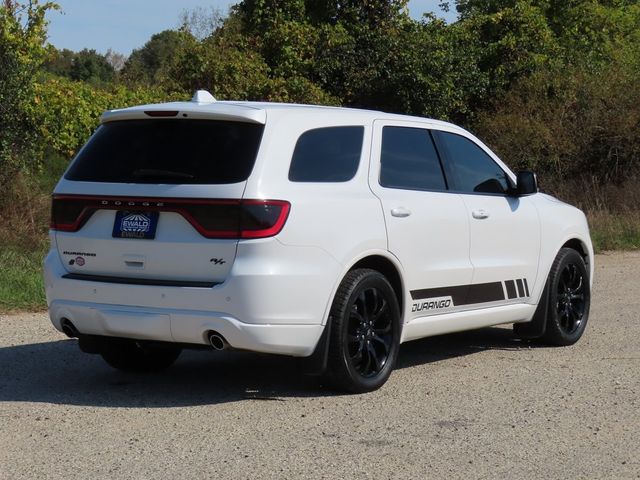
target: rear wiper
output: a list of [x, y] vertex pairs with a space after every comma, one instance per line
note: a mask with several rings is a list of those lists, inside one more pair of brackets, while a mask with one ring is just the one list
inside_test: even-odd
[[171, 178], [192, 179], [195, 177], [190, 174], [183, 172], [179, 172], [167, 170], [157, 169], [138, 169], [133, 172], [133, 177], [138, 178]]

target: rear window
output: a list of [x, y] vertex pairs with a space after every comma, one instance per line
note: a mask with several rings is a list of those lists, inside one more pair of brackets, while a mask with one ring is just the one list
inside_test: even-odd
[[227, 184], [245, 181], [253, 169], [263, 130], [263, 125], [225, 121], [201, 120], [132, 120], [109, 122], [99, 128], [78, 155], [65, 176], [67, 180], [98, 182], [124, 183], [205, 184]]
[[303, 133], [297, 141], [293, 155], [289, 173], [289, 180], [295, 182], [345, 182], [353, 178], [358, 168], [363, 142], [364, 126], [340, 126], [314, 129]]
[[383, 187], [416, 190], [446, 190], [446, 183], [437, 153], [428, 129], [387, 126], [383, 128], [382, 142], [380, 182]]

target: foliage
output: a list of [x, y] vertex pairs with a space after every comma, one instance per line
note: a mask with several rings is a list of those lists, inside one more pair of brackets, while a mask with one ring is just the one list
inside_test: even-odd
[[187, 96], [193, 90], [204, 87], [221, 99], [285, 101], [345, 105], [448, 119], [475, 129], [517, 165], [527, 165], [545, 173], [565, 176], [588, 170], [604, 182], [621, 179], [638, 169], [638, 80], [640, 68], [640, 2], [634, 0], [460, 0], [443, 3], [455, 5], [461, 17], [451, 25], [429, 14], [419, 22], [408, 17], [407, 0], [293, 0], [245, 0], [236, 5], [225, 20], [217, 10], [184, 11], [181, 29], [161, 31], [130, 55], [119, 75], [113, 66], [123, 63], [120, 56], [87, 50], [76, 52], [49, 47], [45, 69], [54, 75], [36, 75], [45, 54], [43, 46], [46, 31], [43, 13], [53, 5], [33, 2], [26, 8], [7, 1], [2, 9], [2, 46], [0, 60], [7, 74], [0, 79], [0, 108], [4, 109], [0, 127], [0, 156], [4, 172], [37, 166], [39, 155], [25, 154], [31, 142], [69, 156], [78, 149], [96, 125], [102, 110], [135, 103]]
[[[255, 48], [257, 39], [243, 34], [237, 17], [232, 17], [212, 35], [202, 40], [190, 36], [185, 38], [174, 56], [163, 83], [166, 88], [183, 91], [191, 91], [201, 88], [207, 89], [216, 97], [222, 99], [286, 101], [290, 102], [336, 104], [337, 100], [325, 92], [307, 77], [304, 72], [283, 62], [280, 69], [271, 67], [260, 50]], [[296, 54], [291, 56], [296, 64], [303, 63]]]
[[124, 65], [122, 72], [123, 78], [130, 84], [153, 84], [163, 79], [167, 69], [177, 52], [185, 42], [192, 42], [194, 39], [192, 35], [186, 31], [165, 30], [161, 32], [153, 35], [149, 41], [142, 47], [133, 51]]
[[98, 125], [100, 116], [105, 110], [168, 100], [171, 96], [158, 88], [141, 87], [130, 89], [120, 85], [112, 85], [108, 88], [96, 87], [86, 83], [55, 76], [45, 77], [34, 85], [34, 98], [28, 109], [30, 117], [36, 120], [35, 132], [49, 151], [70, 157], [80, 148]]
[[622, 63], [615, 63], [605, 70], [593, 72], [580, 67], [564, 68], [562, 74], [552, 69], [540, 71], [515, 85], [502, 99], [495, 109], [480, 114], [476, 126], [479, 133], [512, 165], [526, 167], [561, 178], [589, 175], [606, 182], [619, 183], [640, 170], [640, 71]]
[[122, 68], [125, 60], [123, 56], [110, 50], [103, 55], [94, 50], [84, 49], [78, 52], [74, 52], [68, 49], [57, 50], [54, 46], [48, 44], [46, 57], [43, 67], [44, 70], [53, 74], [70, 78], [74, 80], [83, 81], [96, 85], [103, 85], [113, 81], [116, 76], [116, 72]]
[[34, 153], [38, 146], [33, 135], [35, 125], [25, 110], [33, 98], [34, 79], [45, 57], [46, 24], [45, 13], [56, 5], [52, 3], [41, 4], [36, 0], [32, 0], [27, 6], [7, 0], [0, 7], [0, 190], [2, 190], [17, 171], [34, 167]]
[[75, 54], [72, 63], [69, 77], [74, 80], [87, 82], [91, 84], [101, 84], [109, 82], [113, 79], [115, 72], [113, 68], [107, 60], [105, 55], [101, 55], [94, 50], [84, 49]]

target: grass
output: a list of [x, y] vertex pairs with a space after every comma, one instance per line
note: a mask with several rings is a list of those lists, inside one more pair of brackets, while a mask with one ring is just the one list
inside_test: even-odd
[[0, 270], [2, 274], [0, 278], [0, 314], [15, 311], [33, 311], [42, 310], [46, 308], [42, 270], [42, 263], [46, 250], [43, 246], [31, 249], [15, 246], [1, 245], [0, 250]]
[[590, 231], [595, 252], [599, 252], [607, 250], [629, 250], [640, 249], [640, 211], [624, 213], [614, 214], [604, 212], [588, 212], [587, 216], [590, 224]]
[[0, 197], [0, 313], [30, 310], [42, 310], [46, 308], [46, 304], [42, 274], [42, 265], [48, 243], [47, 235], [49, 219], [50, 200], [49, 193], [53, 188], [53, 182], [40, 178], [17, 176], [12, 183], [10, 190], [5, 190]]

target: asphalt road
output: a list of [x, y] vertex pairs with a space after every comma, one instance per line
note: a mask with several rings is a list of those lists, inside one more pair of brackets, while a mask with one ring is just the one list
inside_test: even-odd
[[510, 328], [500, 327], [415, 341], [402, 346], [398, 366], [387, 385], [375, 393], [355, 396], [335, 395], [315, 378], [302, 376], [296, 360], [248, 353], [186, 352], [169, 372], [152, 375], [126, 375], [110, 369], [99, 357], [80, 353], [74, 340], [65, 339], [53, 329], [44, 313], [0, 316], [0, 479], [75, 478], [261, 478], [640, 478], [640, 252], [598, 255], [591, 316], [585, 337], [574, 347], [554, 348], [530, 346], [512, 340]]

